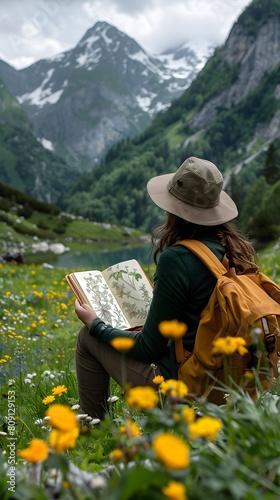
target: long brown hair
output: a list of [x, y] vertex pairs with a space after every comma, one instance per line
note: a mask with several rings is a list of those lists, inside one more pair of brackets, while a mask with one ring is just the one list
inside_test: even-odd
[[157, 263], [158, 256], [164, 249], [169, 247], [183, 239], [194, 239], [205, 236], [217, 235], [220, 239], [222, 245], [226, 247], [226, 251], [230, 266], [233, 266], [241, 272], [250, 267], [257, 267], [257, 256], [252, 244], [243, 236], [241, 232], [234, 228], [228, 223], [215, 226], [201, 226], [184, 220], [173, 214], [167, 213], [165, 222], [159, 227], [154, 230], [152, 236], [152, 241], [156, 248], [154, 255], [154, 262]]

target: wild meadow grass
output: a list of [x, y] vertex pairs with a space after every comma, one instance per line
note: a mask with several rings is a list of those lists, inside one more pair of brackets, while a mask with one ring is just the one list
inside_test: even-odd
[[[257, 402], [253, 402], [242, 389], [229, 388], [229, 397], [221, 408], [204, 401], [194, 404], [187, 401], [187, 394], [175, 385], [175, 393], [167, 392], [159, 405], [147, 405], [148, 395], [141, 394], [137, 404], [129, 404], [116, 385], [112, 384], [112, 401], [108, 417], [103, 423], [84, 415], [79, 407], [74, 361], [76, 338], [81, 325], [74, 312], [74, 298], [66, 282], [64, 269], [46, 269], [41, 265], [0, 265], [1, 312], [0, 361], [0, 498], [26, 500], [71, 499], [171, 499], [175, 500], [194, 499], [280, 499], [280, 386], [279, 378], [270, 391], [262, 393]], [[46, 414], [55, 404], [70, 408], [78, 417], [79, 436], [75, 440], [75, 445], [52, 451], [46, 460], [39, 461], [43, 466], [38, 477], [38, 462], [25, 460], [19, 456], [20, 450], [29, 449], [33, 438], [49, 444], [50, 427]], [[70, 463], [87, 473], [96, 474], [101, 482], [97, 484], [86, 479], [79, 484], [68, 475]], [[279, 282], [279, 262], [272, 265], [269, 256], [263, 258], [263, 270]], [[108, 480], [102, 482], [97, 474], [113, 466], [113, 471]], [[16, 487], [11, 489], [11, 482], [14, 464], [16, 468], [15, 477]], [[208, 418], [200, 430], [194, 426], [202, 418]], [[15, 458], [11, 444], [15, 444]], [[15, 409], [13, 426], [13, 414], [9, 409]]]

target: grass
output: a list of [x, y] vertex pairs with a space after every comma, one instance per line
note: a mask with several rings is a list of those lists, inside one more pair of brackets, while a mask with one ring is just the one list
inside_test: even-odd
[[269, 276], [278, 283], [280, 283], [280, 261], [279, 242], [272, 242], [264, 248], [258, 252], [258, 256], [261, 264], [261, 268], [263, 272]]
[[[208, 438], [190, 439], [189, 424], [183, 419], [182, 409], [185, 405], [168, 398], [163, 408], [155, 408], [148, 412], [128, 407], [116, 385], [112, 383], [112, 394], [119, 398], [110, 408], [109, 418], [96, 427], [84, 419], [80, 424], [80, 434], [75, 448], [55, 456], [55, 467], [61, 471], [70, 461], [84, 471], [96, 473], [113, 462], [110, 453], [117, 449], [123, 453], [122, 468], [115, 462], [118, 473], [111, 478], [105, 490], [95, 490], [85, 486], [67, 485], [61, 488], [57, 498], [68, 500], [105, 499], [157, 499], [172, 498], [184, 500], [187, 496], [168, 496], [162, 492], [172, 482], [187, 490], [190, 499], [274, 499], [280, 498], [280, 473], [279, 469], [280, 437], [280, 381], [278, 380], [272, 391], [255, 403], [248, 399], [244, 393], [236, 393], [230, 388], [231, 398], [222, 408], [203, 402], [195, 407], [198, 414], [211, 416], [215, 421], [220, 421], [223, 429], [214, 441]], [[58, 386], [65, 386], [67, 391], [56, 397], [54, 402], [71, 407], [78, 404], [78, 397], [74, 364], [76, 338], [81, 325], [74, 312], [74, 298], [64, 278], [65, 270], [61, 268], [47, 270], [38, 265], [0, 265], [1, 314], [0, 361], [1, 396], [0, 401], [0, 447], [3, 453], [0, 457], [0, 497], [4, 499], [45, 500], [51, 498], [44, 486], [30, 483], [32, 467], [24, 472], [24, 461], [18, 458], [18, 486], [15, 494], [7, 491], [7, 477], [4, 464], [10, 452], [9, 442], [5, 433], [9, 432], [7, 422], [9, 394], [15, 394], [15, 432], [17, 452], [27, 447], [33, 437], [46, 441], [50, 430], [43, 420], [50, 405], [42, 402]], [[155, 458], [153, 444], [155, 437], [160, 433], [177, 435], [187, 448], [190, 455], [190, 464], [182, 470], [167, 466], [162, 457]], [[280, 281], [280, 258], [274, 246], [260, 252], [264, 270], [274, 274], [274, 279]], [[141, 436], [135, 436], [119, 431], [122, 424], [128, 425], [128, 419], [133, 419], [142, 430]], [[169, 452], [170, 458], [176, 452], [171, 448]], [[47, 471], [54, 466], [50, 461]], [[64, 464], [63, 457], [68, 459]]]

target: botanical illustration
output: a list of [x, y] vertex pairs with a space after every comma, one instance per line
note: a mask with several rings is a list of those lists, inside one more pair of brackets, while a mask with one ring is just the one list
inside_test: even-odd
[[146, 317], [149, 309], [152, 295], [152, 288], [144, 272], [140, 273], [136, 265], [132, 266], [124, 263], [122, 263], [109, 267], [106, 271], [107, 275], [107, 279], [113, 292], [127, 317], [128, 317], [130, 322], [136, 325], [138, 319], [141, 325]]
[[104, 320], [107, 323], [115, 327], [122, 329], [126, 328], [129, 326], [124, 316], [115, 299], [104, 280], [101, 274], [95, 274], [90, 272], [83, 278], [85, 283], [84, 288], [98, 316]]

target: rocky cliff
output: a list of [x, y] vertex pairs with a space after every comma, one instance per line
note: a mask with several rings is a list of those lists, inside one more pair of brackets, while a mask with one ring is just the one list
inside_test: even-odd
[[228, 68], [230, 72], [234, 68], [234, 80], [218, 95], [214, 97], [204, 105], [200, 111], [190, 120], [189, 125], [193, 128], [197, 129], [202, 128], [208, 125], [221, 109], [230, 109], [244, 99], [262, 80], [265, 75], [272, 72], [280, 63], [280, 15], [268, 18], [256, 33], [252, 34], [248, 31], [247, 27], [240, 22], [234, 25], [226, 42], [219, 54], [220, 61], [220, 65]]

